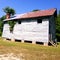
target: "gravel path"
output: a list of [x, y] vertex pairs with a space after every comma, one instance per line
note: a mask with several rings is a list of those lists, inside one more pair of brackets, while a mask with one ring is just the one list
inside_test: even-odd
[[12, 53], [7, 53], [9, 54], [4, 54], [0, 55], [0, 60], [25, 60], [23, 59], [19, 57], [19, 58], [15, 55]]

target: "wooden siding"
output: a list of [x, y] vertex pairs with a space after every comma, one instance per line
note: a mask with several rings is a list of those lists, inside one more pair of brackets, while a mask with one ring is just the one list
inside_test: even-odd
[[48, 19], [44, 19], [43, 18], [42, 23], [37, 23], [37, 20], [33, 20], [29, 21], [26, 20], [21, 22], [21, 24], [16, 23], [13, 30], [13, 35], [11, 32], [10, 34], [9, 25], [8, 24], [4, 24], [3, 34], [2, 37], [11, 38], [12, 38], [20, 40], [25, 40], [30, 41], [43, 42], [48, 42], [49, 38], [49, 20]]

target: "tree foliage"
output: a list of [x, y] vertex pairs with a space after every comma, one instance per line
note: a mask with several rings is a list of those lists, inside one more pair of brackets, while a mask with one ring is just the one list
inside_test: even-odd
[[59, 42], [60, 39], [60, 13], [57, 17], [56, 22], [56, 36]]
[[14, 9], [9, 7], [5, 7], [3, 10], [6, 14], [9, 13], [10, 15], [11, 16], [15, 14], [15, 10]]
[[32, 10], [32, 12], [39, 11], [41, 10], [38, 9], [34, 9], [36, 10]]
[[16, 23], [16, 21], [10, 21], [6, 22], [10, 25], [10, 30], [12, 33], [13, 29], [13, 28]]
[[0, 36], [1, 36], [3, 29], [3, 20], [6, 19], [6, 16], [2, 16], [0, 19]]
[[[14, 9], [9, 7], [5, 7], [3, 10], [6, 14], [9, 13], [11, 17], [12, 16], [15, 14], [15, 10]], [[0, 36], [1, 36], [3, 29], [3, 20], [6, 19], [6, 15], [5, 15], [1, 17], [0, 20]], [[14, 22], [8, 22], [10, 25], [12, 27], [14, 26]], [[11, 28], [11, 29], [12, 29], [12, 28]]]

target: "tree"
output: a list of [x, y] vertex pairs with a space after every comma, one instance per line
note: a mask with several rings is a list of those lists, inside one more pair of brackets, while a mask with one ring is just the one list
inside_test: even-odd
[[56, 21], [56, 36], [59, 42], [60, 38], [60, 15], [58, 15]]
[[3, 10], [5, 13], [11, 15], [9, 16], [13, 16], [15, 14], [15, 10], [14, 9], [9, 7], [5, 7]]
[[[3, 10], [5, 13], [11, 15], [9, 16], [13, 16], [15, 14], [15, 10], [9, 7], [5, 7]], [[3, 20], [6, 19], [6, 15], [5, 15], [1, 17], [0, 20], [0, 37], [2, 35], [3, 27]], [[11, 27], [12, 27], [11, 30], [12, 30], [15, 23], [15, 22], [12, 21], [11, 23], [10, 21], [8, 22]]]
[[[6, 18], [8, 18], [12, 17], [15, 13], [15, 10], [14, 9], [9, 7], [5, 7], [3, 10], [6, 14]], [[15, 23], [14, 21], [8, 21], [8, 24], [10, 25], [10, 29], [12, 32], [13, 28], [13, 27]], [[8, 14], [8, 17], [7, 16]]]
[[3, 27], [3, 20], [6, 19], [6, 16], [2, 16], [0, 19], [0, 37], [2, 35]]
[[59, 17], [60, 15], [60, 9], [59, 11]]
[[41, 10], [38, 9], [34, 9], [36, 10], [32, 10], [32, 12], [39, 11]]
[[6, 15], [5, 15], [1, 17], [0, 19], [2, 22], [5, 18], [6, 20]]

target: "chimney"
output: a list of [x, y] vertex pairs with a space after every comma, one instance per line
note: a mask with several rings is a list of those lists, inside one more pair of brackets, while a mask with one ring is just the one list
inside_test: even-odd
[[10, 18], [10, 14], [8, 12], [6, 15], [6, 19], [9, 19]]

